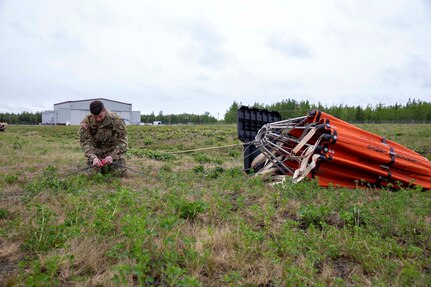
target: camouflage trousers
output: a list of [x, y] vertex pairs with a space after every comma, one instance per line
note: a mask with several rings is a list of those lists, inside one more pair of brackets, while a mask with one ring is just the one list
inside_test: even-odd
[[[122, 177], [126, 177], [127, 175], [127, 171], [126, 160], [123, 158], [121, 158], [119, 159], [114, 160], [112, 164], [107, 164], [102, 167], [95, 167], [91, 169], [90, 168], [88, 173], [90, 174], [90, 175], [98, 173], [107, 174], [111, 174], [115, 176]], [[87, 166], [92, 166], [92, 162], [91, 161], [87, 161]]]

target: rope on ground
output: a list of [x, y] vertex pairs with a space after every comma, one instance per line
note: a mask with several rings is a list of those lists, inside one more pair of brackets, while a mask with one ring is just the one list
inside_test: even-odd
[[185, 150], [170, 152], [166, 152], [164, 153], [171, 154], [175, 154], [186, 153], [198, 151], [214, 149], [221, 149], [223, 148], [236, 146], [240, 145], [244, 145], [244, 143], [237, 143], [239, 144], [234, 144], [222, 146], [211, 147], [201, 148], [195, 149]]
[[[246, 150], [252, 143], [253, 145], [254, 141], [249, 141], [251, 142], [233, 144], [221, 146], [217, 146], [211, 147], [201, 148], [186, 150], [168, 152], [164, 152], [164, 153], [169, 154], [174, 154], [189, 153], [199, 151], [215, 149], [220, 149], [224, 148], [237, 146], [241, 145], [246, 146]], [[85, 168], [72, 169], [60, 171], [60, 176], [67, 176], [82, 172], [92, 167], [83, 167]], [[44, 171], [38, 171], [34, 172], [25, 172], [24, 175], [37, 175], [44, 174]], [[28, 168], [46, 168], [53, 165], [42, 165], [38, 165], [25, 167]], [[22, 171], [22, 167], [16, 166], [10, 166], [8, 167], [1, 167], [1, 169], [21, 169]], [[120, 166], [126, 168], [136, 173], [141, 173], [134, 168], [131, 168], [128, 166]], [[59, 169], [61, 169], [58, 167], [53, 167]], [[161, 152], [163, 151], [158, 151]]]

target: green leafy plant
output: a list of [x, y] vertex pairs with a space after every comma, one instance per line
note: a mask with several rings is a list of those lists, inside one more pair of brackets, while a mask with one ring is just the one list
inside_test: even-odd
[[[304, 180], [294, 185], [288, 180], [279, 185], [271, 185], [262, 178], [243, 172], [242, 147], [211, 149], [205, 152], [177, 154], [174, 159], [171, 152], [238, 143], [236, 125], [198, 126], [128, 126], [130, 146], [126, 164], [139, 171], [124, 179], [98, 173], [93, 175], [79, 174], [64, 176], [71, 168], [82, 165], [85, 159], [76, 144], [78, 126], [11, 126], [2, 136], [2, 169], [0, 184], [0, 232], [4, 270], [9, 271], [4, 284], [34, 286], [80, 285], [85, 286], [297, 286], [428, 286], [431, 279], [429, 272], [431, 268], [429, 240], [431, 236], [430, 214], [431, 198], [428, 191], [406, 187], [397, 192], [360, 185], [357, 189], [321, 188], [316, 180]], [[431, 139], [430, 125], [366, 125], [389, 138], [399, 130], [399, 141], [413, 148], [426, 149]], [[21, 150], [12, 148], [15, 142], [21, 143]], [[15, 161], [18, 152], [21, 160]]]
[[180, 217], [180, 218], [193, 220], [194, 219], [201, 213], [205, 212], [207, 209], [207, 204], [203, 201], [199, 200], [195, 201], [181, 200], [175, 204], [175, 207]]
[[128, 150], [128, 154], [133, 155], [140, 157], [144, 157], [144, 156], [152, 159], [164, 161], [169, 160], [173, 160], [177, 158], [172, 154], [160, 151], [149, 149], [140, 149], [140, 150], [132, 148]]

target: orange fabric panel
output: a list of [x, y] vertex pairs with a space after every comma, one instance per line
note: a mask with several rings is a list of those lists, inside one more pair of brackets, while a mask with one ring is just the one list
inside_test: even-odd
[[[431, 189], [431, 162], [419, 154], [395, 142], [385, 139], [380, 136], [361, 129], [326, 113], [317, 111], [305, 120], [305, 124], [320, 126], [319, 130], [308, 143], [313, 145], [322, 133], [333, 137], [329, 142], [321, 142], [320, 145], [328, 149], [319, 152], [328, 159], [322, 162], [309, 176], [318, 178], [319, 184], [323, 186], [336, 185], [352, 188], [356, 187], [358, 183], [365, 182], [374, 185], [402, 187], [418, 185], [426, 189]], [[300, 138], [304, 130], [299, 128], [289, 132], [290, 135]]]

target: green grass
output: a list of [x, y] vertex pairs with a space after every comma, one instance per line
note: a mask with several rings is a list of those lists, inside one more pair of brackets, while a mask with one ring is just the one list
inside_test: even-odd
[[[6, 286], [299, 286], [431, 286], [431, 193], [412, 189], [403, 189], [397, 192], [375, 189], [321, 188], [313, 181], [272, 186], [263, 179], [242, 172], [242, 147], [236, 137], [236, 127], [231, 125], [214, 126], [129, 127], [130, 149], [127, 163], [134, 170], [128, 178], [82, 174], [65, 175], [86, 164], [76, 139], [78, 127], [11, 126], [1, 135], [0, 218], [0, 282]], [[429, 125], [404, 126], [380, 125], [361, 126], [430, 156], [429, 145], [431, 138]], [[223, 148], [184, 153], [179, 151], [222, 146]]]

